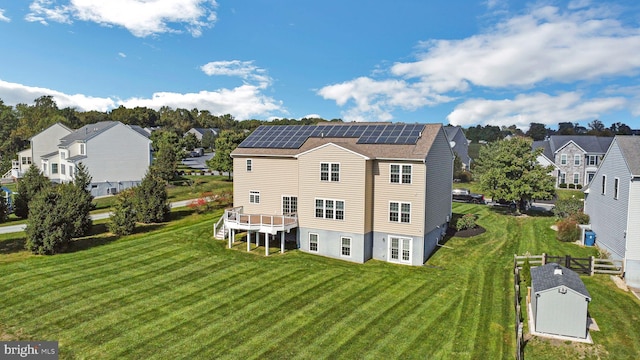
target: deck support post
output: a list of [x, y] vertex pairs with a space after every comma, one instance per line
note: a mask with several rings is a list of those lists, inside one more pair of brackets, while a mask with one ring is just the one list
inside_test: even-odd
[[232, 247], [232, 241], [233, 231], [234, 231], [233, 229], [229, 229], [228, 240], [228, 248], [231, 249]]
[[247, 252], [250, 252], [251, 248], [250, 250], [251, 240], [251, 231], [247, 231]]
[[269, 256], [269, 239], [270, 235], [267, 233], [265, 233], [265, 255], [268, 256]]
[[285, 251], [285, 235], [284, 231], [281, 231], [281, 253], [284, 253]]

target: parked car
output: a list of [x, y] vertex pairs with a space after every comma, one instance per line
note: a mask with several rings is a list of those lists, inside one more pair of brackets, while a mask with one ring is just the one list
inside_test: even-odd
[[469, 189], [462, 188], [452, 189], [452, 199], [455, 201], [465, 202], [472, 203], [481, 204], [485, 204], [484, 195], [472, 193]]

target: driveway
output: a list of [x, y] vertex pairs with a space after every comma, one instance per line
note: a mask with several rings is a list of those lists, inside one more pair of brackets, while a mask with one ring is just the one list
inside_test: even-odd
[[214, 153], [206, 153], [202, 156], [198, 157], [188, 157], [182, 160], [182, 164], [191, 168], [199, 170], [207, 170], [206, 162], [214, 156]]

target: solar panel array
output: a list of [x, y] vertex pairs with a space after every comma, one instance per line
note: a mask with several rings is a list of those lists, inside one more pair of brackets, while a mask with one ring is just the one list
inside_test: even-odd
[[358, 138], [357, 144], [415, 144], [420, 137], [425, 124], [369, 124], [365, 125], [353, 124], [343, 125], [264, 125], [259, 127], [240, 144], [239, 148], [270, 148], [291, 149], [300, 148], [309, 137], [345, 138]]

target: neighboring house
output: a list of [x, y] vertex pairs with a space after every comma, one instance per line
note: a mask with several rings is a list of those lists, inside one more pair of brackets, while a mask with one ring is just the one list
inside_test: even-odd
[[612, 137], [603, 137], [583, 135], [553, 135], [542, 141], [533, 141], [532, 149], [543, 148], [543, 151], [538, 160], [542, 166], [553, 164], [554, 168], [552, 174], [556, 179], [556, 188], [561, 184], [573, 184], [577, 188], [581, 188], [587, 185], [593, 178], [603, 156], [609, 147], [613, 139]]
[[20, 179], [32, 164], [41, 170], [43, 162], [42, 156], [58, 151], [59, 139], [73, 132], [73, 130], [60, 123], [56, 123], [30, 138], [30, 148], [29, 148], [18, 153], [18, 159], [13, 166], [15, 173], [11, 175]]
[[640, 170], [640, 137], [629, 135], [620, 135], [615, 137], [592, 181], [585, 191], [585, 212], [590, 216], [591, 228], [596, 233], [596, 245], [608, 251], [612, 258], [624, 260], [625, 280], [629, 286], [640, 288], [640, 225]]
[[468, 171], [470, 167], [472, 160], [468, 154], [468, 147], [469, 143], [463, 132], [462, 128], [459, 126], [445, 126], [444, 129], [446, 134], [454, 153], [459, 157], [463, 165], [464, 169]]
[[185, 136], [190, 133], [195, 135], [198, 140], [198, 141], [202, 141], [203, 136], [207, 133], [210, 132], [215, 136], [219, 136], [219, 129], [215, 128], [191, 128], [191, 129], [187, 131], [184, 135]]
[[549, 263], [542, 266], [531, 268], [531, 310], [533, 326], [536, 333], [565, 336], [582, 339], [586, 339], [588, 335], [588, 306], [591, 299], [590, 295], [584, 284], [577, 273], [567, 268], [554, 263]]
[[249, 231], [248, 236], [262, 234], [267, 241], [273, 235], [280, 235], [281, 248], [284, 249], [285, 232], [290, 232], [300, 249], [305, 252], [360, 263], [373, 259], [411, 265], [423, 265], [446, 231], [451, 215], [451, 201], [453, 154], [441, 124], [331, 124], [321, 125], [260, 126], [233, 151], [234, 209], [224, 212], [225, 227], [231, 229], [229, 236], [230, 244], [236, 231]]
[[[113, 194], [125, 189], [139, 184], [151, 163], [151, 141], [147, 132], [139, 126], [131, 126], [113, 121], [106, 121], [87, 125], [74, 131], [53, 131], [49, 128], [31, 139], [32, 148], [19, 153], [20, 158], [31, 151], [34, 155], [33, 161], [40, 169], [44, 175], [54, 182], [72, 182], [79, 162], [84, 164], [92, 178], [91, 193], [95, 196]], [[52, 144], [57, 144], [53, 149], [47, 148]], [[47, 149], [49, 153], [43, 153], [43, 149]]]

